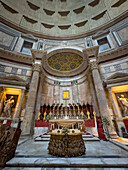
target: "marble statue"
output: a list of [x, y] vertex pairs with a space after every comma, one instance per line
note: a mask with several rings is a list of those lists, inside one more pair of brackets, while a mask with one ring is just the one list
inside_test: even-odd
[[128, 99], [123, 96], [125, 95], [121, 95], [121, 97], [118, 97], [118, 98], [122, 105], [125, 117], [127, 114], [128, 116]]
[[5, 107], [4, 105], [3, 115], [1, 116], [12, 118], [11, 111], [11, 109], [14, 104], [14, 99], [12, 95], [10, 98], [10, 99], [7, 100], [5, 97], [4, 103]]

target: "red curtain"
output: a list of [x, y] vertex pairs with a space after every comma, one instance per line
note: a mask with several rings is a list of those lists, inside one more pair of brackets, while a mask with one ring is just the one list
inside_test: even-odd
[[104, 134], [104, 131], [101, 119], [101, 117], [96, 117], [97, 123], [97, 127], [99, 138], [103, 140], [106, 140], [106, 138]]
[[46, 120], [35, 120], [35, 127], [48, 127], [48, 121]]
[[125, 128], [126, 128], [128, 134], [128, 120], [123, 120], [124, 124], [125, 124]]
[[86, 120], [85, 123], [85, 127], [95, 127], [95, 119], [88, 119], [90, 120]]

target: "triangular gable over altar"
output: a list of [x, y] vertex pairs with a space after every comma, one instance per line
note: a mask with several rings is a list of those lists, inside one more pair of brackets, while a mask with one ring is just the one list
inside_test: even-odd
[[104, 81], [105, 86], [113, 86], [118, 85], [116, 86], [126, 84], [128, 83], [128, 73], [116, 72], [118, 73], [114, 73], [114, 74], [110, 76], [106, 79]]
[[21, 78], [22, 77], [14, 76], [6, 76], [8, 77], [4, 77], [0, 78], [0, 85], [4, 85], [2, 86], [7, 85], [21, 86], [27, 86], [28, 82]]

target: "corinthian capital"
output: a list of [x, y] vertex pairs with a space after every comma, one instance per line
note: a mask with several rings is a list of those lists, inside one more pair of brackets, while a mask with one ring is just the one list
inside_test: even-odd
[[92, 61], [94, 62], [90, 62], [90, 66], [91, 70], [98, 69], [98, 62], [96, 61]]
[[34, 63], [33, 66], [33, 71], [37, 71], [40, 72], [41, 70], [41, 64]]

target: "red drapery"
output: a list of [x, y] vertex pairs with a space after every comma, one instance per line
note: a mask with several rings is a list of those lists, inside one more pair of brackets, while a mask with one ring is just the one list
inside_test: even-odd
[[99, 138], [103, 140], [106, 140], [104, 133], [103, 125], [102, 124], [101, 117], [96, 117], [97, 123], [97, 127]]
[[[46, 120], [35, 120], [35, 127], [48, 127], [48, 121]], [[86, 120], [85, 123], [85, 127], [95, 127], [95, 119], [89, 119], [91, 120]]]
[[88, 119], [90, 120], [86, 120], [85, 123], [85, 127], [95, 127], [95, 119]]
[[46, 120], [35, 120], [35, 127], [48, 127], [48, 121]]
[[[10, 126], [11, 125], [11, 121], [9, 119], [8, 121], [7, 119], [6, 126]], [[4, 121], [2, 121], [1, 120], [0, 125], [3, 124]]]
[[126, 120], [124, 119], [123, 121], [125, 125], [127, 132], [128, 134], [128, 120]]

